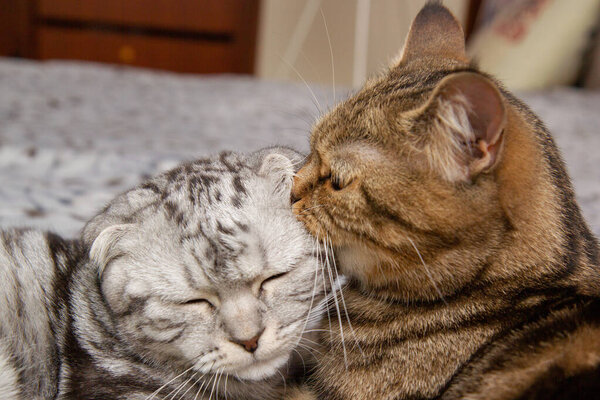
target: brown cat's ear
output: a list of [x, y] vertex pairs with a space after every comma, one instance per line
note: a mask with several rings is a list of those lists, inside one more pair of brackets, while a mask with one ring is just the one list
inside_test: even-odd
[[498, 163], [503, 137], [503, 132], [506, 122], [506, 111], [502, 95], [494, 83], [480, 74], [469, 72], [461, 72], [446, 77], [438, 85], [419, 119], [428, 125], [428, 129], [432, 134], [427, 151], [433, 164], [441, 168], [447, 178], [452, 180], [473, 178], [482, 172], [490, 170]]
[[463, 31], [461, 25], [450, 11], [437, 1], [430, 1], [421, 10], [416, 17], [412, 24], [402, 52], [400, 58], [400, 63], [406, 62], [423, 56], [430, 55], [437, 57], [450, 58], [461, 61], [468, 62], [468, 60], [465, 49], [465, 40]]

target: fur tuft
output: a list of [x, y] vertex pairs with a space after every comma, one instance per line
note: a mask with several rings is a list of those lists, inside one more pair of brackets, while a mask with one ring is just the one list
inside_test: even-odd
[[477, 140], [468, 116], [470, 105], [466, 97], [457, 94], [450, 98], [437, 98], [437, 115], [432, 125], [433, 129], [430, 146], [426, 146], [426, 153], [432, 169], [438, 169], [444, 178], [450, 181], [464, 180], [469, 176], [468, 163], [472, 145]]
[[5, 400], [19, 400], [22, 398], [19, 396], [17, 372], [13, 368], [6, 355], [7, 354], [3, 348], [3, 346], [0, 346], [0, 399]]

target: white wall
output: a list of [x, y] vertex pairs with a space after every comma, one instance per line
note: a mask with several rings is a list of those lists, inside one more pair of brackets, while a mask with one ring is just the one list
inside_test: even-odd
[[[325, 23], [330, 33], [335, 71], [335, 81], [337, 85], [351, 86], [353, 81], [353, 67], [356, 13], [358, 0], [262, 0], [258, 43], [257, 72], [258, 76], [269, 79], [284, 80], [299, 80], [299, 74], [307, 81], [331, 85], [333, 81], [330, 50], [327, 38]], [[366, 68], [367, 76], [375, 74], [385, 67], [394, 56], [400, 51], [412, 20], [427, 0], [371, 0]], [[293, 34], [305, 8], [316, 4], [314, 17], [306, 27], [306, 34], [296, 60], [285, 60], [285, 54], [291, 43]], [[445, 3], [462, 22], [466, 19], [468, 0], [446, 0]]]

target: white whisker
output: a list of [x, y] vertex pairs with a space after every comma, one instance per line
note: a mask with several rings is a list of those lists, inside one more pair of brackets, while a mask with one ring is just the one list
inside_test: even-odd
[[334, 289], [335, 284], [331, 270], [331, 265], [329, 259], [333, 256], [328, 250], [329, 247], [328, 242], [328, 236], [326, 236], [325, 240], [325, 247], [326, 265], [329, 278], [330, 282], [332, 286], [332, 291], [334, 295], [334, 302], [338, 319], [340, 331], [340, 337], [342, 345], [346, 370], [348, 369], [348, 362], [347, 353], [345, 345], [345, 341], [343, 329], [343, 324], [341, 315], [341, 311], [339, 305], [337, 297], [337, 290]]
[[434, 288], [442, 300], [446, 305], [448, 304], [445, 299], [434, 280], [430, 273], [426, 264], [415, 244], [412, 239], [411, 239], [407, 237], [407, 238], [415, 250], [420, 260], [429, 279], [434, 287]]
[[154, 398], [159, 392], [171, 383], [186, 373], [190, 370], [194, 368], [194, 366], [193, 366], [183, 371], [183, 372], [167, 382], [163, 385], [160, 387], [148, 397], [144, 400], [150, 400]]
[[332, 49], [332, 44], [331, 39], [323, 10], [321, 9], [321, 13], [324, 25], [329, 46], [331, 62], [332, 76], [332, 80], [333, 98], [335, 104], [336, 102], [336, 97], [335, 78], [334, 57]]
[[[351, 322], [347, 309], [343, 293], [343, 288], [340, 288], [339, 292], [344, 310], [345, 315], [351, 332], [354, 338], [355, 343], [364, 359], [365, 358], [365, 354], [360, 346], [360, 344], [357, 337]], [[336, 279], [339, 283], [340, 278], [338, 273], [336, 264], [335, 255], [333, 255], [333, 259], [334, 269], [336, 275]], [[333, 247], [330, 238], [329, 243], [331, 247]]]

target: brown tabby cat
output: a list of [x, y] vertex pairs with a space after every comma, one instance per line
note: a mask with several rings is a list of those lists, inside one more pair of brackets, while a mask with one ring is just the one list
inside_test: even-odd
[[313, 393], [297, 395], [304, 399], [515, 399], [600, 398], [600, 283], [599, 246], [582, 217], [559, 152], [542, 122], [521, 102], [473, 65], [466, 56], [462, 28], [449, 11], [437, 2], [429, 2], [414, 20], [399, 63], [321, 119], [312, 132], [310, 158], [297, 175], [293, 192], [295, 214], [315, 236], [334, 246], [340, 270], [350, 278], [344, 293], [349, 323], [342, 308], [343, 330], [332, 324], [333, 333], [321, 334], [324, 350], [310, 382]]

